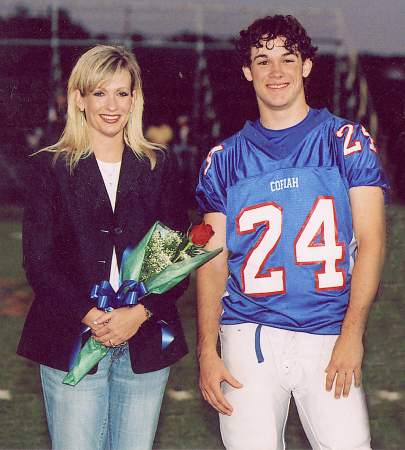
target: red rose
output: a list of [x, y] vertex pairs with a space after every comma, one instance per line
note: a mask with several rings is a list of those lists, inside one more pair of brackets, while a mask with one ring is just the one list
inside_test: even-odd
[[215, 234], [213, 230], [211, 225], [206, 225], [204, 220], [200, 225], [197, 225], [192, 228], [188, 235], [188, 239], [196, 246], [201, 247], [205, 246], [211, 237]]

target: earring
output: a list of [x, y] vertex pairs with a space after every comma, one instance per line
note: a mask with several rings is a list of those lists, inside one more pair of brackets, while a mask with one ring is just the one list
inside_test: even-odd
[[81, 112], [81, 127], [85, 126], [84, 125], [84, 114], [82, 110]]
[[131, 128], [132, 126], [132, 122], [133, 118], [132, 120], [133, 114], [132, 116], [132, 112], [131, 110], [130, 117], [130, 123], [129, 124]]

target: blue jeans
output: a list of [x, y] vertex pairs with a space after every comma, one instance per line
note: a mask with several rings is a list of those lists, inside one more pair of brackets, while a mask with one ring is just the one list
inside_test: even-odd
[[131, 368], [127, 345], [109, 351], [99, 363], [97, 373], [93, 375], [86, 375], [75, 387], [61, 384], [66, 372], [61, 371], [44, 366], [40, 367], [48, 425], [52, 441], [52, 450], [146, 450], [152, 448], [164, 392], [169, 373], [169, 368], [145, 374], [134, 374]]

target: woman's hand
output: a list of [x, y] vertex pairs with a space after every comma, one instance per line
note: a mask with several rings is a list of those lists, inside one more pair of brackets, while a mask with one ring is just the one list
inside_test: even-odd
[[[128, 341], [133, 336], [134, 336], [142, 324], [147, 318], [143, 305], [139, 304], [132, 307], [125, 307], [113, 310], [107, 313], [98, 314], [98, 315], [94, 320], [92, 325], [88, 325], [92, 328], [93, 339], [105, 346], [110, 347], [116, 347], [121, 345]], [[92, 309], [86, 317], [91, 313]]]
[[97, 308], [95, 307], [90, 310], [82, 320], [82, 323], [87, 326], [93, 330], [97, 330], [103, 327], [104, 325], [101, 321], [99, 325], [94, 323], [98, 320], [96, 319], [100, 319], [105, 315], [104, 311], [101, 311]]

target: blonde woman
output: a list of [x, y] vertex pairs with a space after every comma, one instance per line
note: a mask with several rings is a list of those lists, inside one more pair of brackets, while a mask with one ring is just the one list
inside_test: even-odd
[[[148, 296], [134, 307], [117, 309], [106, 314], [97, 309], [90, 295], [93, 285], [109, 279], [113, 288], [118, 289], [119, 268], [124, 250], [131, 245], [136, 245], [157, 219], [172, 228], [184, 230], [186, 213], [179, 208], [177, 174], [169, 155], [145, 139], [142, 133], [143, 98], [139, 68], [133, 54], [120, 47], [100, 45], [88, 50], [78, 61], [71, 74], [68, 85], [68, 117], [65, 129], [58, 143], [41, 151], [32, 157], [31, 179], [25, 209], [23, 232], [24, 269], [36, 296], [26, 321], [17, 354], [39, 362], [49, 429], [54, 449], [90, 450], [101, 449], [151, 449], [170, 366], [188, 352], [175, 303], [187, 286], [185, 282], [165, 294]], [[74, 387], [61, 384], [69, 368], [69, 361], [75, 340], [85, 325], [91, 329], [82, 339], [83, 344], [90, 336], [111, 349], [97, 367]], [[169, 323], [175, 339], [162, 351], [160, 318]]]

